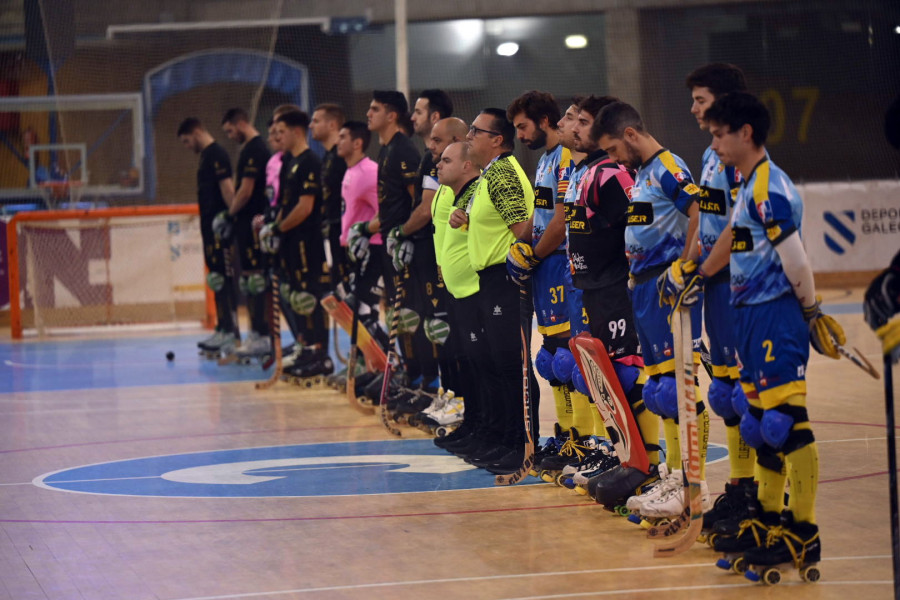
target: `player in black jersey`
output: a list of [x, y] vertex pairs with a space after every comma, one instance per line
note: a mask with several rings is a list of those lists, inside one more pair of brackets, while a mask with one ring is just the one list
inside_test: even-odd
[[[385, 238], [392, 229], [408, 220], [412, 210], [417, 172], [420, 156], [412, 142], [402, 131], [401, 124], [409, 122], [407, 101], [402, 93], [394, 91], [375, 91], [367, 113], [367, 124], [370, 131], [377, 134], [382, 145], [378, 158], [378, 196], [379, 208], [377, 217], [367, 222], [358, 223], [350, 229], [347, 246], [356, 250], [357, 258], [362, 258], [360, 248], [369, 245], [362, 242], [377, 231]], [[437, 374], [436, 363], [431, 359], [433, 365], [428, 373], [424, 372], [422, 359], [433, 355], [432, 346], [425, 336], [419, 317], [409, 308], [412, 291], [407, 283], [409, 279], [408, 269], [396, 270], [389, 255], [385, 251], [375, 256], [376, 248], [371, 246], [373, 253], [372, 260], [382, 260], [386, 298], [392, 303], [399, 287], [402, 293], [399, 333], [400, 349], [410, 379], [420, 381], [433, 379]]]
[[227, 233], [232, 229], [240, 258], [241, 273], [239, 283], [241, 291], [246, 295], [251, 326], [251, 330], [241, 347], [241, 353], [248, 355], [265, 355], [272, 350], [266, 313], [267, 300], [266, 295], [267, 285], [262, 254], [252, 228], [253, 217], [264, 212], [267, 206], [266, 187], [266, 168], [270, 155], [265, 143], [243, 109], [233, 108], [227, 111], [222, 120], [222, 127], [229, 139], [243, 145], [239, 157], [236, 170], [237, 189], [230, 207], [217, 217], [220, 232]]
[[202, 351], [213, 353], [232, 350], [240, 336], [236, 314], [236, 297], [231, 273], [226, 270], [225, 252], [232, 248], [221, 242], [213, 232], [213, 221], [216, 215], [228, 210], [234, 197], [234, 187], [230, 159], [224, 148], [220, 146], [197, 118], [185, 118], [178, 127], [177, 136], [185, 147], [200, 155], [200, 162], [197, 173], [197, 189], [204, 257], [208, 271], [207, 283], [215, 295], [217, 322], [215, 335], [198, 343]]
[[345, 121], [344, 110], [337, 104], [326, 103], [315, 106], [310, 125], [310, 132], [313, 138], [324, 146], [326, 151], [322, 159], [322, 234], [328, 254], [327, 259], [330, 269], [330, 287], [342, 298], [346, 296], [346, 288], [350, 270], [344, 250], [340, 243], [341, 227], [341, 218], [344, 208], [341, 193], [341, 184], [347, 168], [346, 162], [337, 153], [338, 135]]
[[[306, 137], [309, 124], [309, 116], [297, 110], [279, 115], [275, 120], [285, 152], [280, 186], [279, 211], [274, 222], [266, 225], [260, 232], [260, 243], [271, 248], [277, 246], [282, 268], [288, 279], [290, 288], [288, 296], [290, 308], [299, 318], [303, 331], [292, 332], [313, 355], [309, 360], [298, 361], [284, 372], [290, 377], [304, 378], [330, 374], [334, 368], [328, 353], [328, 334], [324, 310], [318, 302], [327, 286], [321, 227], [321, 162], [309, 148]], [[279, 236], [280, 242], [272, 243]]]
[[[419, 165], [415, 180], [412, 212], [405, 222], [391, 229], [385, 241], [385, 246], [397, 271], [407, 268], [410, 276], [408, 284], [410, 302], [404, 308], [418, 316], [427, 339], [433, 346], [427, 354], [424, 349], [415, 355], [421, 359], [423, 381], [412, 381], [413, 386], [420, 387], [428, 392], [434, 392], [439, 388], [438, 363], [443, 374], [449, 367], [442, 349], [449, 336], [446, 302], [446, 289], [438, 271], [433, 242], [434, 228], [431, 222], [431, 204], [438, 187], [436, 161], [431, 152], [425, 152]], [[442, 90], [428, 89], [422, 91], [416, 101], [411, 121], [415, 133], [427, 141], [436, 123], [452, 114], [453, 106], [448, 94]], [[403, 414], [416, 414], [430, 404], [430, 397], [415, 398], [409, 394], [408, 402], [399, 406], [398, 411]]]

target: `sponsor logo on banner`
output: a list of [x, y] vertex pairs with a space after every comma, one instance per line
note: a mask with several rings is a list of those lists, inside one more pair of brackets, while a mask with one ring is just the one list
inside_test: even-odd
[[825, 243], [829, 250], [839, 255], [841, 255], [855, 243], [857, 238], [856, 234], [853, 229], [856, 219], [855, 211], [849, 210], [843, 211], [824, 211], [823, 218], [826, 224], [824, 235]]

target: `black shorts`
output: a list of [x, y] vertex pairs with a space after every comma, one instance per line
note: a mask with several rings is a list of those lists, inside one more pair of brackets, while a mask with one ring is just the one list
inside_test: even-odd
[[293, 291], [306, 291], [320, 299], [327, 287], [328, 275], [325, 267], [324, 250], [320, 236], [316, 236], [312, 239], [287, 232], [282, 239], [280, 249], [280, 260], [282, 269]]
[[583, 291], [583, 306], [587, 314], [591, 335], [601, 340], [613, 359], [628, 356], [640, 356], [640, 350], [637, 332], [635, 328], [632, 305], [626, 283], [599, 289], [588, 289]]
[[240, 258], [241, 272], [248, 272], [259, 271], [265, 268], [265, 264], [258, 240], [252, 229], [252, 216], [245, 217], [239, 216], [234, 225], [234, 236]]
[[446, 313], [447, 299], [448, 292], [437, 268], [433, 239], [428, 237], [424, 239], [414, 241], [414, 250], [412, 260], [409, 266], [410, 279], [407, 285], [412, 293], [406, 295], [410, 302], [409, 308], [417, 312], [422, 319], [432, 317], [436, 314]]
[[210, 221], [205, 223], [201, 220], [201, 236], [203, 244], [204, 254], [204, 258], [207, 269], [211, 272], [226, 275], [225, 260], [224, 249], [213, 233]]

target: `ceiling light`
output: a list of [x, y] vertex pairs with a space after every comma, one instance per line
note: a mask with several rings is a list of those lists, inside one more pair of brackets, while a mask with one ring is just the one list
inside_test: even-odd
[[899, 25], [894, 28], [894, 32], [897, 34], [900, 34], [900, 25]]
[[497, 45], [496, 51], [498, 55], [507, 57], [515, 55], [519, 49], [519, 45], [514, 42], [505, 42]]
[[588, 43], [586, 36], [579, 34], [568, 35], [565, 39], [565, 44], [568, 49], [581, 49], [587, 47]]

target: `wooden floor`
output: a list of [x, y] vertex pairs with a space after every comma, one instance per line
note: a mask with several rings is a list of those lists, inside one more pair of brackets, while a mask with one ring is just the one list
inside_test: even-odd
[[[814, 355], [809, 367], [809, 409], [820, 452], [819, 518], [823, 542], [822, 582], [804, 585], [793, 572], [776, 588], [765, 588], [714, 567], [714, 552], [699, 544], [674, 559], [656, 559], [642, 530], [568, 490], [543, 483], [493, 488], [491, 478], [432, 448], [423, 433], [404, 428], [404, 441], [392, 441], [375, 418], [355, 413], [335, 391], [305, 391], [283, 384], [268, 392], [255, 391], [252, 381], [262, 376], [257, 367], [218, 367], [194, 356], [192, 335], [0, 344], [0, 599], [260, 599], [585, 598], [889, 598], [892, 594], [883, 387], [847, 361], [833, 361]], [[858, 306], [860, 292], [826, 291], [826, 301], [846, 328], [849, 340], [881, 368], [876, 339], [864, 326]], [[721, 492], [727, 472], [727, 459], [708, 466], [710, 489]], [[552, 402], [541, 409], [542, 432], [552, 431]], [[713, 419], [711, 443], [724, 445], [722, 420]], [[174, 363], [164, 361], [167, 348], [177, 352]]]

